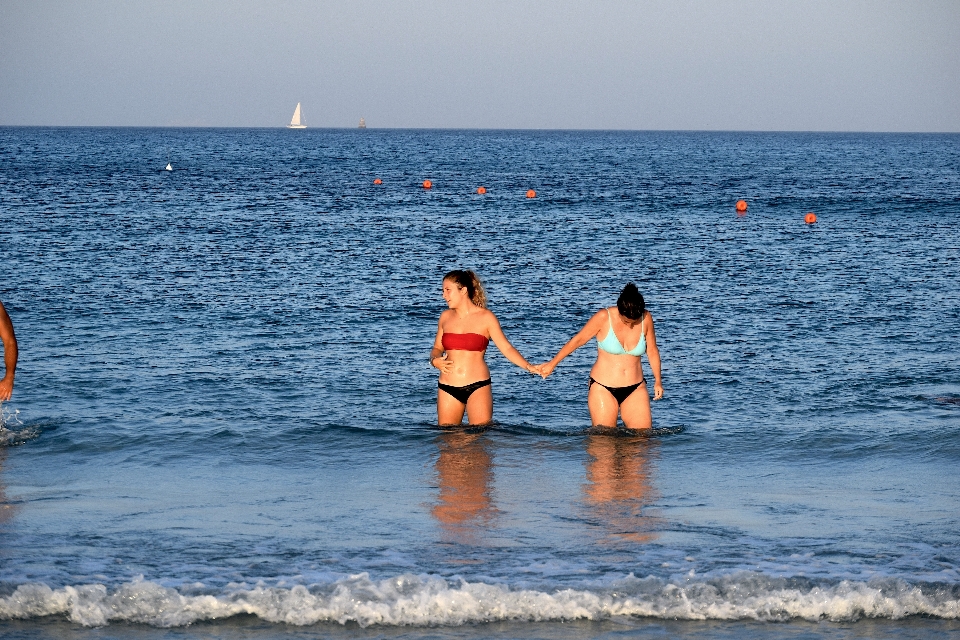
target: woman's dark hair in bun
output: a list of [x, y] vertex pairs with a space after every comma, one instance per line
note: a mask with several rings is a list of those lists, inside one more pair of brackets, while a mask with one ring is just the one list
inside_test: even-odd
[[642, 295], [634, 283], [630, 282], [623, 288], [617, 301], [617, 307], [619, 312], [622, 316], [631, 320], [641, 320], [645, 311], [645, 303]]

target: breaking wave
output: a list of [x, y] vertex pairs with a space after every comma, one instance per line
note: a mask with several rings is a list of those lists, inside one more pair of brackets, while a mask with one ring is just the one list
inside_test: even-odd
[[897, 619], [917, 615], [957, 620], [960, 609], [960, 584], [913, 585], [898, 579], [847, 581], [826, 585], [799, 578], [777, 578], [758, 573], [744, 572], [718, 578], [673, 581], [629, 576], [601, 587], [586, 589], [558, 589], [551, 592], [409, 574], [374, 582], [365, 573], [322, 584], [283, 587], [232, 585], [217, 592], [205, 592], [201, 584], [177, 589], [140, 579], [121, 585], [111, 593], [102, 583], [52, 589], [44, 584], [23, 584], [0, 600], [0, 619], [24, 619], [60, 615], [79, 625], [100, 626], [119, 621], [165, 627], [185, 626], [195, 622], [251, 614], [265, 621], [295, 625], [336, 622], [341, 624], [439, 626], [500, 621], [554, 621], [578, 619], [594, 620], [622, 616], [699, 620], [750, 620], [781, 621], [791, 619], [853, 621], [863, 618]]

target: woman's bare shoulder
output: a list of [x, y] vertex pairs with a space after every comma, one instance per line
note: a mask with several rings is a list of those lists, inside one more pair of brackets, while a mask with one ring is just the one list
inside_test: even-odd
[[453, 314], [455, 314], [455, 311], [451, 309], [447, 309], [442, 311], [439, 317], [438, 326], [442, 327], [445, 322], [450, 319]]
[[645, 311], [642, 321], [644, 330], [645, 331], [648, 329], [653, 327], [654, 321], [651, 311]]
[[595, 322], [599, 320], [607, 321], [606, 320], [610, 311], [610, 308], [605, 307], [600, 309], [591, 317], [589, 322]]
[[490, 310], [486, 308], [478, 308], [475, 316], [483, 326], [488, 328], [500, 324], [495, 314]]

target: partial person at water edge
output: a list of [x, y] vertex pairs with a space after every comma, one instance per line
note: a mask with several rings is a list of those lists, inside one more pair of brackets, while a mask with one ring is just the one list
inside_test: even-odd
[[431, 365], [439, 369], [437, 412], [440, 426], [461, 424], [465, 410], [470, 425], [482, 425], [492, 421], [493, 402], [490, 373], [484, 358], [485, 350], [491, 340], [510, 362], [531, 373], [538, 373], [506, 338], [496, 316], [486, 308], [486, 295], [481, 282], [472, 270], [453, 270], [445, 275], [443, 281], [443, 296], [449, 308], [440, 315], [436, 337], [430, 356]]
[[12, 322], [2, 302], [0, 302], [0, 340], [2, 340], [4, 352], [5, 375], [0, 382], [0, 402], [6, 401], [11, 398], [14, 382], [16, 365], [18, 358], [18, 347]]
[[597, 339], [598, 352], [597, 359], [591, 370], [588, 386], [588, 406], [593, 427], [617, 427], [618, 413], [627, 429], [650, 429], [652, 425], [651, 404], [642, 366], [642, 355], [646, 353], [655, 381], [654, 399], [659, 400], [663, 396], [660, 355], [656, 343], [654, 323], [651, 313], [645, 309], [645, 302], [635, 283], [628, 283], [621, 292], [615, 307], [601, 309], [587, 322], [585, 326], [564, 345], [553, 359], [535, 368], [546, 379], [561, 361], [593, 338]]

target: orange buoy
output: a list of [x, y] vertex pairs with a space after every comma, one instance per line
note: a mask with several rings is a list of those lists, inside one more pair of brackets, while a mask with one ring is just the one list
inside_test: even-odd
[[532, 189], [529, 189], [526, 193], [526, 197], [529, 198], [535, 198], [536, 196], [536, 191]]
[[427, 179], [426, 181], [425, 179], [422, 185], [424, 189], [430, 189], [432, 188], [432, 184], [431, 180]]
[[479, 194], [484, 194], [487, 192], [486, 191], [485, 187], [481, 186], [477, 188], [476, 193]]
[[378, 185], [382, 184], [382, 180], [378, 178], [373, 181], [373, 184]]
[[817, 216], [812, 212], [808, 212], [805, 216], [804, 220], [806, 224], [812, 224], [817, 222]]
[[746, 211], [748, 206], [746, 201], [744, 200], [738, 200], [736, 203], [736, 209], [738, 212], [742, 212]]

